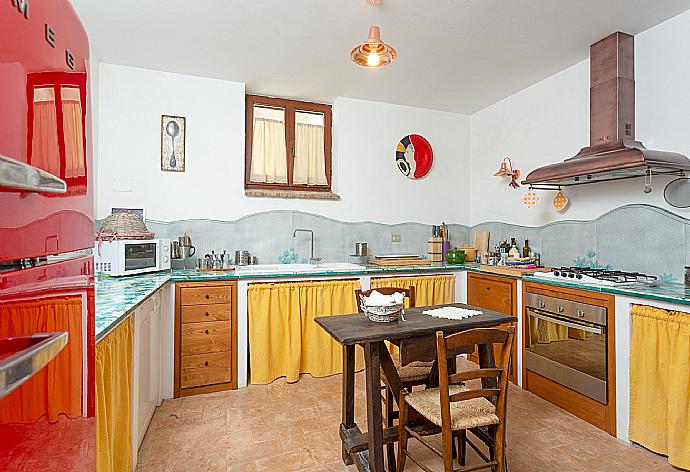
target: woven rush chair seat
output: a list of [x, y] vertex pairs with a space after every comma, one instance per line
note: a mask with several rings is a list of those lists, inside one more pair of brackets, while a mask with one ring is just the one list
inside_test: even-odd
[[[455, 431], [497, 424], [499, 423], [499, 419], [495, 412], [495, 405], [485, 398], [476, 398], [468, 400], [450, 403], [451, 429]], [[438, 388], [426, 388], [409, 394], [406, 398], [408, 404], [434, 424], [442, 427], [440, 396]], [[459, 385], [450, 385], [449, 390], [451, 395], [470, 390], [469, 388]]]
[[433, 364], [434, 362], [414, 361], [404, 366], [398, 367], [397, 369], [400, 380], [404, 383], [425, 381], [429, 378]]

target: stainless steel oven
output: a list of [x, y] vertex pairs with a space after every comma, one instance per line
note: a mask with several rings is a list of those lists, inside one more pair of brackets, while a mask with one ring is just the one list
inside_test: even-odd
[[525, 368], [601, 403], [607, 404], [607, 370], [608, 366], [607, 351], [607, 308], [534, 293], [527, 293], [525, 302], [526, 310], [523, 360]]

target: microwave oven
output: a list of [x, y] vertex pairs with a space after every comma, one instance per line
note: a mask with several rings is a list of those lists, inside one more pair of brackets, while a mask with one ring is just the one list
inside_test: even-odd
[[170, 269], [170, 239], [150, 239], [148, 240], [124, 240], [102, 241], [97, 242], [95, 249], [95, 265], [96, 273], [102, 273], [112, 276], [125, 276], [165, 270]]

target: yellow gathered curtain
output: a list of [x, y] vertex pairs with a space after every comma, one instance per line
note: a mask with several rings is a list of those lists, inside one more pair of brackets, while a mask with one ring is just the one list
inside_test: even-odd
[[[431, 275], [429, 276], [399, 277], [371, 278], [370, 289], [385, 288], [402, 288], [406, 289], [413, 285], [415, 289], [416, 306], [419, 307], [455, 303], [455, 275]], [[386, 342], [392, 355], [397, 355], [399, 351], [398, 347], [390, 343]], [[407, 298], [404, 305], [409, 306]]]
[[61, 414], [73, 419], [82, 416], [83, 354], [82, 325], [82, 296], [71, 296], [0, 304], [0, 337], [23, 335], [29, 335], [39, 332], [69, 332], [68, 343], [58, 355], [42, 369], [18, 388], [2, 399], [3, 406], [0, 410], [0, 424], [32, 424], [44, 417], [51, 423], [57, 423]]
[[[285, 377], [288, 382], [296, 382], [302, 373], [308, 373], [315, 377], [323, 377], [342, 373], [342, 346], [313, 321], [315, 317], [357, 313], [354, 291], [360, 288], [359, 280], [337, 280], [327, 281], [249, 284], [248, 301], [250, 372], [251, 384], [268, 384], [281, 377]], [[360, 351], [356, 357], [356, 369], [360, 370], [364, 367]]]
[[631, 310], [632, 329], [630, 365], [630, 404], [629, 439], [661, 454], [667, 455], [670, 464], [683, 469], [690, 469], [690, 313], [670, 311], [648, 306], [634, 305]]
[[296, 123], [295, 128], [295, 150], [293, 183], [297, 184], [316, 185], [327, 185], [324, 151], [324, 126], [320, 125], [301, 123]]
[[371, 278], [371, 289], [392, 287], [395, 288], [408, 288], [411, 286], [415, 286], [416, 306], [419, 307], [455, 303], [455, 275], [432, 275], [428, 276], [401, 277], [379, 278]]
[[132, 371], [133, 325], [131, 316], [96, 345], [96, 416], [97, 472], [131, 472], [132, 468]]
[[252, 155], [250, 173], [250, 181], [260, 183], [287, 183], [287, 159], [285, 129], [285, 121], [265, 118], [255, 118], [253, 126]]

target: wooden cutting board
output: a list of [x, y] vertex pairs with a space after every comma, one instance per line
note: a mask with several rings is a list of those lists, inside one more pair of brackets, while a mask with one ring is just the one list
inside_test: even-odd
[[384, 259], [372, 259], [370, 262], [373, 264], [381, 266], [400, 266], [423, 265], [429, 265], [432, 261], [428, 259], [418, 258], [386, 258]]
[[480, 266], [480, 272], [485, 272], [511, 276], [518, 277], [535, 273], [536, 272], [546, 272], [550, 271], [550, 268], [542, 267], [529, 269], [525, 268], [518, 268], [507, 266], [493, 266], [484, 265]]

